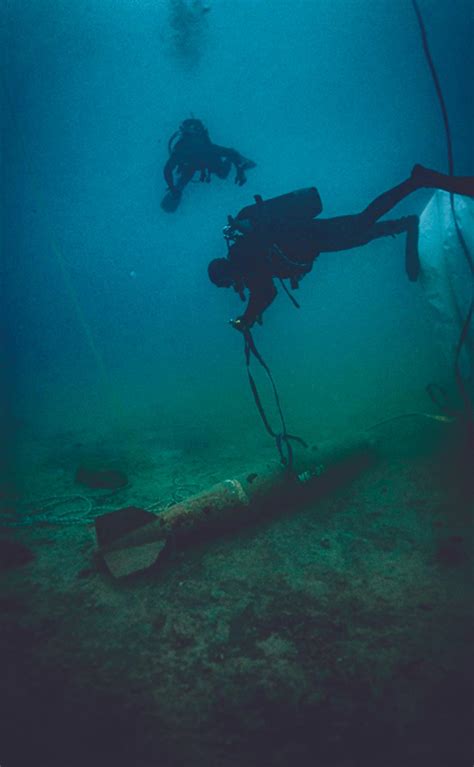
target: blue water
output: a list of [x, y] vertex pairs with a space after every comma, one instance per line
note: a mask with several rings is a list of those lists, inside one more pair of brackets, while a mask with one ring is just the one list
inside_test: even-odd
[[[226, 253], [221, 231], [229, 212], [235, 213], [257, 193], [269, 196], [314, 183], [322, 195], [326, 215], [356, 212], [380, 192], [406, 177], [415, 161], [446, 170], [447, 158], [443, 125], [411, 4], [358, 0], [278, 2], [217, 2], [178, 36], [179, 2], [41, 2], [9, 2], [4, 10], [3, 177], [5, 191], [3, 240], [5, 268], [3, 312], [7, 326], [8, 368], [15, 371], [11, 404], [17, 418], [35, 421], [47, 428], [107, 425], [112, 412], [125, 422], [199, 412], [202, 422], [223, 419], [238, 429], [242, 419], [254, 422], [241, 357], [241, 340], [226, 322], [241, 309], [239, 298], [208, 283], [207, 262]], [[322, 256], [300, 290], [301, 311], [296, 311], [283, 294], [269, 311], [258, 340], [272, 364], [288, 408], [297, 423], [308, 417], [308, 408], [324, 412], [328, 431], [359, 408], [362, 421], [375, 397], [381, 409], [414, 396], [438, 370], [430, 323], [421, 289], [407, 282], [403, 267], [403, 237], [349, 252]], [[451, 122], [457, 172], [472, 173], [472, 9], [468, 0], [421, 3]], [[181, 120], [192, 113], [205, 121], [213, 141], [235, 147], [258, 163], [241, 189], [228, 180], [188, 186], [180, 208], [172, 217], [160, 210], [167, 140]], [[430, 195], [421, 191], [399, 207], [399, 213], [421, 212]]]
[[[92, 519], [120, 507], [137, 506], [157, 514], [195, 493], [277, 456], [262, 426], [248, 386], [241, 337], [227, 322], [243, 309], [235, 292], [216, 289], [208, 280], [207, 263], [227, 253], [221, 229], [257, 193], [267, 198], [313, 184], [319, 189], [327, 216], [359, 212], [377, 195], [406, 178], [415, 162], [448, 171], [446, 135], [411, 1], [404, 0], [5, 0], [1, 13], [2, 257], [0, 287], [3, 452], [0, 456], [0, 680], [0, 763], [2, 767], [179, 767], [463, 767], [470, 748], [472, 600], [472, 481], [458, 427], [442, 421], [391, 416], [438, 413], [425, 388], [428, 383], [442, 384], [456, 406], [452, 359], [445, 355], [421, 282], [409, 283], [404, 268], [405, 237], [381, 239], [360, 249], [320, 256], [296, 295], [302, 307], [296, 310], [282, 290], [253, 335], [277, 382], [289, 430], [314, 444], [381, 422], [376, 464], [361, 466], [358, 481], [337, 487], [317, 504], [184, 551], [172, 551], [168, 565], [130, 582], [114, 581], [98, 554]], [[474, 175], [473, 132], [474, 11], [471, 0], [419, 0], [449, 116], [457, 174]], [[229, 179], [189, 184], [174, 215], [161, 210], [168, 140], [183, 119], [192, 115], [203, 120], [216, 144], [234, 147], [257, 163], [242, 188]], [[77, 484], [76, 470], [89, 466], [126, 472], [128, 484], [110, 492]], [[399, 205], [395, 215], [421, 214], [432, 194], [423, 189]], [[268, 382], [255, 371], [271, 423], [279, 428]]]

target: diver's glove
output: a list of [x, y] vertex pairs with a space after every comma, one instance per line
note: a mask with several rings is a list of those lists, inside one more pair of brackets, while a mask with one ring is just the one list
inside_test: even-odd
[[241, 156], [239, 163], [236, 167], [237, 172], [235, 179], [235, 183], [241, 186], [245, 183], [247, 179], [245, 174], [245, 170], [248, 170], [256, 167], [256, 163], [253, 161]]
[[[233, 328], [242, 332], [247, 331], [245, 330], [250, 330], [254, 323], [250, 323], [245, 320], [243, 316], [233, 320], [232, 318], [229, 322]], [[262, 314], [261, 314], [254, 319], [256, 323], [261, 326], [263, 322]]]
[[242, 332], [246, 331], [246, 330], [250, 329], [250, 327], [245, 321], [242, 317], [239, 318], [230, 320], [229, 323], [233, 328]]

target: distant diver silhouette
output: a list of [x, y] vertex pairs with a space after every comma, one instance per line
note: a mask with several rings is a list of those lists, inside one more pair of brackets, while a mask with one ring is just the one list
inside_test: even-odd
[[237, 150], [213, 144], [206, 129], [200, 119], [190, 118], [182, 122], [179, 129], [171, 137], [168, 143], [168, 147], [170, 156], [164, 167], [163, 174], [169, 190], [160, 204], [166, 212], [173, 212], [178, 207], [183, 190], [197, 171], [200, 175], [200, 181], [210, 182], [212, 173], [223, 179], [227, 177], [233, 164], [236, 170], [235, 183], [242, 186], [246, 181], [245, 171], [256, 166], [254, 162], [242, 156]]

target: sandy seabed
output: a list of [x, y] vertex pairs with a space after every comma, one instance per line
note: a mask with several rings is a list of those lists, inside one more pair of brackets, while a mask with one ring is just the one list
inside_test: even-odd
[[[162, 510], [171, 503], [252, 466], [252, 456], [228, 441], [221, 445], [190, 433], [158, 442], [153, 432], [122, 435], [128, 446], [126, 463], [106, 440], [72, 432], [47, 439], [24, 437], [17, 483], [21, 508], [35, 524], [2, 528], [1, 537], [23, 542], [35, 556], [30, 562], [1, 572], [0, 658], [2, 686], [0, 717], [2, 767], [98, 767], [106, 764], [115, 767], [296, 767], [415, 767], [470, 764], [472, 697], [472, 560], [471, 556], [473, 493], [460, 465], [459, 436], [445, 425], [401, 421], [382, 428], [379, 460], [357, 479], [315, 505], [187, 550], [179, 551], [160, 569], [123, 582], [114, 581], [97, 560], [93, 516], [129, 505]], [[84, 488], [74, 483], [75, 468], [85, 458], [125, 469], [131, 484], [115, 493]], [[256, 448], [270, 459], [273, 447], [260, 437]]]

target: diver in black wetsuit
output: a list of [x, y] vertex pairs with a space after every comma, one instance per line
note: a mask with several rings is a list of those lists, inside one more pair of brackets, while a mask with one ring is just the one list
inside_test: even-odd
[[164, 167], [164, 177], [168, 187], [168, 192], [162, 203], [162, 207], [167, 211], [175, 210], [178, 205], [183, 190], [193, 177], [196, 172], [200, 172], [200, 180], [209, 182], [213, 173], [220, 178], [226, 178], [233, 164], [236, 170], [235, 183], [242, 186], [246, 181], [245, 171], [256, 166], [254, 162], [244, 157], [235, 149], [219, 146], [211, 142], [208, 132], [201, 121], [197, 119], [191, 118], [184, 120], [179, 129], [171, 138], [169, 142], [170, 156]]
[[[224, 231], [230, 245], [227, 258], [215, 259], [209, 263], [208, 273], [211, 280], [217, 287], [233, 287], [245, 301], [245, 289], [249, 291], [248, 304], [242, 316], [231, 322], [236, 329], [245, 330], [260, 319], [277, 294], [273, 279], [290, 279], [292, 289], [297, 287], [299, 279], [311, 270], [314, 261], [320, 253], [346, 250], [366, 244], [377, 238], [407, 233], [405, 266], [408, 277], [412, 282], [417, 280], [420, 268], [418, 253], [418, 231], [419, 221], [416, 215], [382, 221], [378, 220], [409, 194], [421, 188], [439, 188], [455, 194], [474, 196], [474, 177], [447, 176], [416, 164], [408, 179], [378, 197], [359, 214], [323, 219], [313, 219], [323, 210], [316, 188], [300, 191], [264, 202], [256, 196], [256, 205], [249, 206], [239, 213], [236, 219], [229, 218], [229, 225]], [[287, 216], [283, 208], [293, 207]]]

